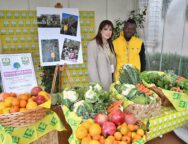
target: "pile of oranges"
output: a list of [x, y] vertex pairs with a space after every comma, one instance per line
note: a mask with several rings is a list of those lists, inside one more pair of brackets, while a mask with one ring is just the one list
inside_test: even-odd
[[[29, 93], [25, 93], [17, 95], [14, 93], [1, 93], [0, 96], [2, 99], [0, 102], [0, 114], [7, 114], [17, 112], [24, 112], [31, 109], [35, 109], [38, 106], [36, 102], [34, 101], [35, 97], [36, 96], [31, 96], [31, 94]], [[41, 95], [42, 93], [47, 96], [48, 95], [45, 91], [41, 91]]]
[[111, 136], [112, 135], [104, 136], [102, 133], [102, 129], [100, 125], [96, 123], [91, 120], [88, 120], [79, 125], [79, 126], [75, 133], [77, 139], [79, 139], [81, 144], [130, 144], [142, 139], [145, 134], [143, 129], [138, 127], [137, 125], [129, 124], [124, 123], [118, 126], [116, 132]]

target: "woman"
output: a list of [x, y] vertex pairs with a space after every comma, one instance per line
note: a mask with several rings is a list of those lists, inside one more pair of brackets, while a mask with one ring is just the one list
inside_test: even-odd
[[113, 46], [112, 42], [113, 30], [113, 26], [112, 22], [108, 20], [105, 20], [100, 23], [97, 35], [95, 37], [92, 41], [89, 42], [87, 49], [87, 57], [88, 69], [89, 81], [92, 82], [100, 82], [105, 90], [108, 90], [111, 83], [112, 83], [113, 79], [114, 68], [116, 63], [116, 61]]

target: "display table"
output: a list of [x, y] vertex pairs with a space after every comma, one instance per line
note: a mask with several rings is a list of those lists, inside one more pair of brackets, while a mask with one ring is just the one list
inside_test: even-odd
[[[55, 112], [51, 111], [49, 111], [47, 115], [41, 120], [30, 126], [18, 128], [8, 127], [0, 126], [0, 143], [3, 144], [28, 144], [33, 142], [37, 140], [41, 137], [47, 134], [53, 134], [49, 132], [51, 132], [55, 130], [60, 131], [66, 130], [61, 120]], [[48, 140], [49, 142], [49, 139]]]
[[147, 139], [148, 141], [162, 135], [174, 130], [179, 127], [186, 125], [188, 125], [188, 110], [180, 111], [181, 112], [176, 111], [173, 107], [162, 107], [161, 110], [161, 114], [158, 116], [154, 117], [149, 120], [149, 130]]

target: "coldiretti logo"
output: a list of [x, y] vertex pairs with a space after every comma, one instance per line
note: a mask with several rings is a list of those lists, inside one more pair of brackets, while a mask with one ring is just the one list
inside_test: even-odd
[[3, 134], [0, 134], [0, 139], [3, 143], [4, 140], [4, 138]]
[[22, 64], [24, 65], [28, 65], [29, 63], [29, 57], [21, 57]]
[[12, 136], [12, 138], [13, 144], [19, 144], [20, 138], [16, 136]]
[[38, 127], [37, 130], [41, 132], [44, 132], [46, 130], [47, 126], [47, 124], [42, 122], [41, 122]]
[[6, 127], [5, 130], [6, 133], [11, 134], [13, 132], [14, 128], [12, 127]]
[[54, 117], [53, 116], [50, 122], [51, 125], [53, 126], [57, 124], [57, 119]]
[[179, 93], [174, 93], [173, 95], [173, 99], [180, 99], [181, 98], [181, 94]]
[[34, 130], [32, 129], [27, 128], [25, 132], [23, 137], [27, 138], [31, 138], [33, 136], [34, 132]]
[[184, 101], [180, 101], [179, 106], [179, 107], [186, 108], [187, 108], [188, 103]]
[[76, 126], [77, 124], [77, 122], [73, 119], [68, 119], [68, 123], [72, 126]]
[[10, 59], [11, 58], [2, 58], [2, 60], [1, 60], [3, 65], [6, 66], [10, 65], [11, 64]]

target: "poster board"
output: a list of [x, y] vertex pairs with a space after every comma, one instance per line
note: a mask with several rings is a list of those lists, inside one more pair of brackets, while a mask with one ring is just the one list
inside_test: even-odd
[[18, 94], [20, 93], [24, 93], [30, 91], [33, 87], [37, 86], [37, 83], [34, 69], [31, 54], [29, 53], [23, 53], [21, 54], [0, 54], [0, 65], [1, 75], [3, 87], [4, 92], [14, 92]]
[[[38, 36], [37, 15], [35, 10], [0, 10], [0, 38], [2, 41], [2, 53], [7, 53], [5, 54], [12, 53], [32, 53], [33, 61], [36, 75], [37, 79], [38, 85], [42, 85], [42, 79], [44, 79], [40, 76], [43, 75], [42, 71], [39, 66], [40, 62], [39, 51]], [[83, 86], [88, 84], [87, 60], [87, 55], [86, 51], [88, 43], [95, 35], [95, 12], [93, 11], [79, 11], [80, 24], [81, 32], [82, 50], [83, 58], [83, 64], [80, 64], [68, 65], [68, 68], [71, 74], [73, 79], [72, 84], [75, 86], [83, 85]], [[62, 73], [63, 80], [62, 85], [65, 86], [69, 86], [67, 77], [66, 72]]]
[[40, 62], [41, 66], [50, 66], [59, 64], [62, 65], [66, 63], [67, 64], [82, 64], [83, 62], [81, 39], [79, 13], [78, 9], [74, 8], [65, 8], [61, 9], [53, 8], [42, 7], [38, 7], [37, 10], [38, 35], [39, 42]]

